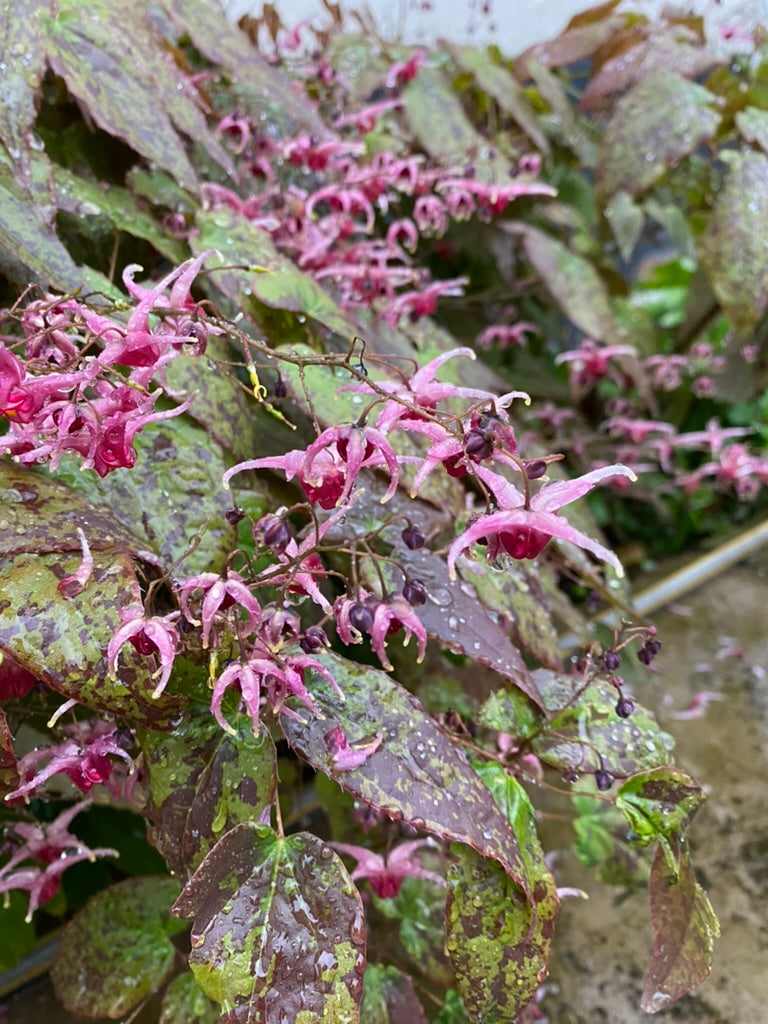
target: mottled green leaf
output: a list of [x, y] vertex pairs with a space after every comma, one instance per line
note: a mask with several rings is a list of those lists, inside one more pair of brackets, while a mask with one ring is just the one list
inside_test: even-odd
[[396, 968], [388, 965], [369, 964], [365, 972], [362, 1004], [360, 1009], [362, 1024], [427, 1024], [423, 1008], [415, 992], [412, 979]]
[[435, 1020], [434, 1024], [472, 1024], [465, 1010], [460, 994], [454, 989], [449, 989], [447, 993], [442, 1007]]
[[661, 838], [671, 840], [674, 835], [686, 829], [705, 797], [700, 787], [692, 777], [680, 769], [667, 765], [659, 768], [633, 776], [622, 784], [616, 796], [616, 806], [622, 811], [640, 842], [649, 843]]
[[[227, 269], [213, 274], [212, 279], [222, 292], [240, 307], [247, 307], [251, 298], [273, 308], [286, 310], [310, 317], [349, 340], [357, 333], [356, 326], [314, 279], [300, 270], [292, 260], [278, 252], [268, 234], [231, 210], [199, 212], [196, 219], [199, 234], [190, 240], [195, 254], [213, 247], [220, 252]], [[234, 265], [242, 265], [243, 269], [230, 269]]]
[[668, 862], [661, 848], [657, 850], [651, 872], [650, 886], [651, 916], [655, 937], [651, 964], [644, 980], [641, 1008], [647, 1013], [655, 1013], [666, 1008], [696, 987], [707, 978], [711, 970], [714, 941], [719, 935], [719, 923], [704, 891], [695, 880], [687, 847], [681, 846], [678, 874], [671, 874]]
[[93, 217], [106, 217], [117, 230], [148, 241], [160, 252], [174, 263], [181, 263], [186, 255], [186, 251], [179, 241], [170, 236], [139, 204], [134, 196], [126, 189], [113, 185], [105, 187], [94, 181], [79, 177], [60, 167], [53, 167], [59, 209], [82, 218]]
[[411, 131], [424, 151], [441, 165], [448, 166], [476, 160], [478, 156], [487, 146], [483, 136], [478, 133], [466, 115], [458, 97], [443, 74], [436, 69], [425, 68], [403, 88], [402, 97], [406, 117]]
[[[315, 675], [309, 690], [324, 718], [313, 718], [305, 724], [282, 715], [281, 728], [295, 751], [316, 769], [334, 777], [340, 786], [393, 819], [401, 819], [438, 836], [463, 842], [484, 854], [499, 860], [514, 879], [521, 880], [523, 867], [514, 833], [460, 750], [404, 688], [380, 670], [351, 662], [338, 655], [327, 653], [318, 658], [328, 667], [346, 698], [342, 701], [324, 680]], [[380, 734], [383, 742], [359, 768], [346, 771], [335, 771], [323, 737], [337, 725], [343, 728], [351, 744], [364, 737]]]
[[225, 832], [242, 822], [257, 821], [264, 810], [273, 802], [277, 784], [275, 749], [269, 734], [263, 728], [255, 738], [249, 716], [239, 716], [235, 722], [236, 735], [225, 734], [207, 711], [199, 716], [189, 716], [171, 733], [145, 732], [141, 738], [150, 793], [151, 840], [163, 855], [170, 870], [183, 878], [190, 875]]
[[549, 108], [548, 113], [541, 116], [542, 125], [549, 136], [562, 145], [567, 146], [576, 156], [583, 168], [592, 169], [595, 165], [597, 152], [593, 137], [585, 122], [577, 117], [573, 109], [572, 102], [562, 78], [557, 76], [535, 58], [528, 62], [528, 71], [541, 98]]
[[317, 113], [313, 104], [297, 90], [291, 79], [269, 64], [258, 50], [238, 28], [230, 24], [220, 11], [202, 0], [164, 0], [163, 5], [178, 28], [191, 39], [194, 45], [208, 60], [229, 70], [230, 76], [240, 89], [251, 91], [262, 115], [284, 123], [286, 135], [295, 134], [300, 128], [322, 136], [327, 135], [327, 129]]
[[642, 207], [635, 203], [629, 193], [621, 190], [612, 195], [609, 203], [604, 210], [605, 216], [610, 225], [613, 236], [623, 260], [629, 261], [640, 238], [645, 222], [645, 218]]
[[0, 106], [0, 137], [15, 164], [20, 168], [23, 180], [29, 181], [29, 153], [30, 133], [36, 117], [36, 95], [43, 77], [45, 55], [38, 23], [38, 11], [26, 0], [5, 0], [0, 7], [0, 65], [2, 77], [2, 102]]
[[190, 965], [201, 989], [223, 1007], [222, 1024], [281, 1024], [287, 1020], [303, 1024], [358, 1024], [365, 956], [366, 925], [361, 900], [339, 857], [318, 838], [306, 832], [282, 838], [265, 825], [241, 824], [226, 834], [207, 856], [174, 905], [173, 913], [193, 919]]
[[743, 138], [750, 143], [756, 142], [764, 152], [768, 152], [768, 111], [753, 106], [749, 106], [736, 113], [735, 118], [736, 125]]
[[625, 777], [666, 764], [673, 742], [670, 736], [662, 731], [650, 713], [637, 703], [630, 718], [621, 718], [616, 714], [615, 707], [618, 697], [616, 690], [607, 683], [595, 682], [584, 687], [579, 678], [541, 670], [532, 674], [544, 700], [549, 716], [548, 728], [533, 739], [532, 746], [535, 753], [548, 764], [560, 770], [570, 769], [586, 773], [604, 767], [618, 777]]
[[171, 982], [163, 996], [158, 1024], [217, 1024], [220, 1017], [220, 1010], [200, 989], [191, 973], [185, 973], [178, 976]]
[[[80, 473], [74, 459], [62, 460], [60, 474], [65, 472], [68, 485], [88, 495], [93, 501], [106, 506], [117, 521], [142, 532], [151, 547], [160, 552], [165, 566], [174, 563], [186, 554], [179, 567], [186, 575], [220, 569], [233, 548], [235, 532], [224, 516], [231, 505], [231, 495], [220, 483], [228, 464], [220, 447], [207, 431], [183, 415], [170, 420], [149, 424], [134, 440], [138, 460], [130, 472], [115, 472], [102, 479]], [[194, 540], [197, 546], [189, 552]]]
[[753, 327], [768, 306], [768, 156], [760, 153], [749, 152], [732, 155], [726, 181], [718, 193], [709, 223], [700, 241], [700, 252], [702, 263], [721, 306], [738, 330], [745, 332]]
[[525, 865], [527, 886], [534, 896], [533, 905], [528, 902], [521, 891], [495, 862], [481, 857], [466, 847], [453, 847], [458, 862], [448, 871], [449, 888], [446, 909], [446, 947], [456, 971], [457, 986], [466, 1008], [475, 1020], [514, 1023], [546, 975], [550, 945], [559, 903], [553, 878], [546, 865], [536, 832], [534, 810], [522, 786], [498, 764], [489, 762], [476, 768], [515, 832]]
[[540, 731], [544, 725], [545, 719], [541, 713], [520, 690], [500, 690], [491, 695], [480, 711], [479, 720], [484, 726], [520, 739], [528, 739]]
[[178, 703], [166, 694], [155, 700], [150, 697], [155, 685], [150, 674], [156, 666], [156, 658], [139, 656], [129, 644], [122, 649], [118, 680], [109, 679], [105, 655], [109, 641], [121, 624], [120, 610], [141, 602], [141, 593], [130, 556], [116, 549], [94, 552], [94, 569], [85, 590], [77, 597], [65, 598], [56, 586], [63, 577], [77, 571], [82, 555], [22, 552], [0, 560], [0, 650], [4, 650], [37, 678], [68, 699], [73, 699], [87, 706], [119, 715], [125, 722], [165, 727]]
[[51, 286], [63, 291], [74, 290], [83, 284], [84, 276], [58, 237], [53, 226], [44, 215], [36, 196], [23, 190], [9, 178], [7, 168], [0, 164], [0, 266], [10, 278], [22, 285], [28, 283], [30, 276], [43, 287]]
[[170, 937], [184, 925], [170, 918], [168, 911], [179, 890], [179, 883], [169, 878], [145, 877], [127, 880], [96, 894], [64, 929], [51, 973], [57, 997], [68, 1011], [88, 1016], [117, 1019], [128, 1013], [159, 988], [172, 970], [176, 953]]
[[628, 93], [617, 101], [603, 136], [598, 162], [598, 181], [603, 192], [610, 196], [619, 191], [634, 195], [645, 190], [662, 177], [667, 170], [714, 135], [720, 123], [720, 115], [713, 107], [716, 98], [704, 87], [689, 81], [672, 71], [662, 70], [645, 78]]
[[550, 151], [550, 146], [533, 108], [526, 97], [522, 87], [508, 70], [494, 63], [488, 52], [475, 47], [450, 45], [443, 43], [445, 47], [460, 67], [472, 74], [479, 88], [496, 100], [502, 110], [510, 115], [541, 153], [548, 155]]
[[527, 257], [564, 314], [570, 320], [587, 335], [599, 341], [613, 341], [617, 333], [608, 292], [602, 279], [590, 261], [574, 252], [559, 240], [535, 228], [529, 227], [521, 228], [515, 225], [514, 230], [521, 233]]
[[[136, 151], [172, 173], [182, 186], [195, 188], [196, 177], [183, 145], [172, 124], [153, 70], [153, 61], [165, 61], [156, 32], [152, 28], [141, 5], [125, 0], [60, 0], [54, 17], [45, 16], [47, 57], [52, 70], [64, 79], [70, 92], [82, 103], [95, 123], [107, 132], [123, 140]], [[119, 32], [113, 31], [116, 23], [121, 27]]]
[[[19, 777], [12, 739], [2, 707], [0, 707], [0, 800], [8, 793], [16, 789], [19, 784]], [[0, 652], [0, 661], [4, 660], [1, 650]]]
[[82, 529], [92, 550], [103, 550], [121, 547], [128, 553], [138, 556], [141, 542], [134, 534], [124, 527], [107, 511], [97, 508], [48, 473], [38, 472], [5, 460], [0, 460], [0, 557], [25, 552], [47, 553], [81, 551], [81, 545], [77, 532], [78, 527]]

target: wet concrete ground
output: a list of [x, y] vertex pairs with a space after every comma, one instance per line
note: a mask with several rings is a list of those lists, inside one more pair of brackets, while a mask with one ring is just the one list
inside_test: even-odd
[[[663, 727], [676, 737], [676, 762], [694, 775], [709, 794], [691, 829], [691, 847], [698, 880], [707, 890], [721, 925], [721, 936], [716, 945], [712, 976], [693, 994], [659, 1015], [659, 1019], [694, 1024], [759, 1024], [768, 1020], [768, 556], [733, 569], [681, 601], [687, 614], [667, 612], [653, 616], [664, 644], [657, 683], [650, 682], [646, 694], [636, 690], [638, 698], [656, 711]], [[614, 888], [595, 884], [589, 873], [568, 854], [558, 862], [559, 884], [583, 885], [590, 893], [589, 901], [565, 900], [554, 942], [548, 996], [543, 1005], [549, 1024], [633, 1024], [650, 1019], [638, 1007], [642, 983], [652, 944], [647, 891], [625, 898]], [[702, 719], [683, 721], [672, 718], [670, 711], [686, 707], [696, 691], [720, 692], [726, 699], [709, 704]]]

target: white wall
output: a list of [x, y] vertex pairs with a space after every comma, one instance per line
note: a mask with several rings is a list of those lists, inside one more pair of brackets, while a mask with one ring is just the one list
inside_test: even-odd
[[[532, 43], [541, 41], [560, 32], [572, 15], [592, 5], [598, 0], [367, 0], [362, 5], [351, 0], [340, 0], [343, 10], [367, 9], [372, 12], [384, 38], [428, 43], [439, 37], [459, 42], [497, 43], [504, 52], [514, 55]], [[704, 13], [715, 34], [719, 24], [732, 24], [746, 32], [759, 23], [768, 25], [768, 0], [685, 0], [670, 0], [669, 5]], [[327, 23], [328, 17], [320, 0], [272, 0], [289, 28], [305, 18]], [[233, 21], [247, 13], [260, 13], [262, 0], [218, 0]], [[664, 0], [624, 0], [622, 7], [653, 13], [665, 5]]]

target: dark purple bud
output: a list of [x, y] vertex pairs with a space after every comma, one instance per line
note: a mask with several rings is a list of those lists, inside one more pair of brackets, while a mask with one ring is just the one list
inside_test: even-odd
[[492, 455], [494, 447], [493, 438], [489, 434], [477, 429], [473, 429], [466, 433], [464, 440], [464, 450], [466, 454], [476, 461], [480, 461], [488, 458]]
[[114, 742], [124, 750], [128, 750], [132, 748], [135, 742], [135, 737], [132, 729], [124, 725], [119, 725], [114, 732]]
[[180, 633], [184, 634], [188, 634], [194, 632], [196, 627], [189, 620], [184, 617], [180, 617], [177, 624]]
[[234, 507], [225, 512], [225, 517], [230, 524], [230, 525], [235, 526], [245, 517], [246, 513], [242, 508]]
[[285, 398], [287, 395], [287, 386], [284, 380], [280, 377], [278, 377], [273, 390], [274, 397], [279, 398]]
[[417, 527], [409, 526], [403, 529], [401, 536], [406, 547], [412, 550], [416, 550], [422, 548], [426, 542], [424, 535]]
[[572, 784], [578, 782], [580, 777], [578, 771], [573, 768], [568, 768], [564, 772], [562, 777], [564, 781]]
[[638, 650], [637, 654], [638, 660], [643, 664], [647, 666], [651, 664], [657, 652], [650, 644], [652, 642], [648, 641]]
[[280, 551], [286, 548], [292, 538], [291, 530], [285, 521], [277, 517], [272, 517], [265, 525], [263, 531], [263, 540], [265, 545], [274, 549]]
[[525, 468], [526, 474], [529, 480], [533, 480], [538, 479], [545, 475], [548, 466], [544, 460], [533, 460], [525, 464]]
[[328, 646], [328, 639], [324, 630], [318, 626], [310, 626], [299, 639], [299, 644], [304, 653], [308, 654], [312, 654]]
[[374, 618], [374, 613], [370, 606], [363, 604], [357, 603], [350, 608], [348, 615], [350, 624], [357, 630], [362, 633], [369, 633], [373, 626]]
[[615, 707], [616, 714], [621, 718], [625, 719], [630, 717], [634, 710], [634, 704], [632, 700], [623, 696], [619, 698]]
[[595, 781], [598, 789], [602, 791], [607, 791], [612, 787], [614, 780], [614, 776], [609, 772], [604, 769], [599, 769], [594, 772], [595, 777]]
[[602, 659], [603, 665], [606, 670], [610, 672], [615, 672], [619, 667], [621, 663], [621, 655], [616, 651], [612, 650], [608, 650], [603, 653]]
[[421, 580], [413, 578], [406, 581], [402, 589], [402, 594], [411, 605], [416, 606], [425, 604], [427, 600], [427, 591], [425, 586]]
[[649, 638], [644, 645], [648, 650], [652, 657], [655, 657], [660, 651], [662, 646], [661, 642], [657, 639], [653, 638]]

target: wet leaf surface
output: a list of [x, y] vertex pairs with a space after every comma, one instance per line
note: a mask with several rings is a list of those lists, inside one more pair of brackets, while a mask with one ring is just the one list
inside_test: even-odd
[[220, 1020], [226, 1024], [296, 1024], [357, 1024], [359, 1003], [362, 996], [366, 930], [361, 900], [339, 857], [317, 837], [305, 832], [281, 839], [267, 825], [241, 824], [225, 835], [204, 860], [173, 907], [174, 914], [194, 919], [190, 965], [200, 987], [225, 1009]]
[[8, 793], [14, 791], [19, 784], [19, 777], [12, 739], [2, 707], [0, 707], [0, 800]]
[[528, 227], [522, 228], [515, 224], [514, 231], [521, 233], [527, 257], [564, 314], [587, 335], [597, 340], [610, 341], [616, 337], [617, 331], [606, 286], [590, 261], [572, 251], [562, 242], [535, 228]]
[[701, 259], [714, 291], [726, 314], [740, 331], [746, 331], [753, 327], [768, 305], [768, 156], [760, 153], [748, 152], [731, 156], [726, 180], [717, 197], [708, 226], [699, 242]]
[[39, 473], [3, 459], [0, 463], [0, 557], [27, 552], [40, 553], [82, 551], [77, 529], [82, 529], [92, 550], [104, 550], [119, 547], [131, 554], [138, 555], [143, 541], [118, 522], [110, 512], [96, 507], [48, 473]]
[[546, 975], [550, 945], [559, 904], [553, 879], [546, 865], [536, 832], [535, 812], [523, 787], [498, 764], [486, 763], [476, 769], [515, 831], [525, 865], [527, 886], [533, 894], [533, 903], [529, 903], [520, 888], [492, 861], [481, 857], [466, 847], [453, 847], [457, 861], [448, 874], [449, 888], [446, 909], [446, 947], [456, 971], [457, 986], [465, 1006], [474, 1019], [513, 1024]]
[[598, 163], [598, 178], [601, 190], [609, 196], [620, 190], [633, 196], [645, 190], [663, 176], [665, 172], [715, 134], [722, 117], [714, 107], [715, 97], [707, 89], [665, 69], [645, 78], [628, 93], [617, 101], [603, 136]]
[[25, 669], [65, 698], [115, 714], [128, 723], [166, 727], [178, 701], [164, 694], [156, 700], [151, 697], [155, 684], [150, 675], [156, 666], [154, 657], [142, 657], [127, 644], [121, 652], [118, 680], [108, 678], [106, 652], [109, 641], [122, 623], [119, 611], [142, 600], [131, 557], [115, 549], [94, 552], [94, 571], [84, 591], [76, 597], [67, 598], [58, 591], [59, 581], [79, 568], [82, 555], [22, 552], [0, 560], [0, 577], [4, 583], [0, 595], [0, 650], [8, 651]]
[[217, 1024], [220, 1017], [220, 1010], [200, 989], [191, 973], [178, 975], [170, 984], [163, 997], [158, 1024]]
[[[330, 653], [317, 658], [328, 667], [346, 698], [342, 701], [324, 680], [316, 676], [309, 689], [324, 719], [314, 718], [304, 724], [285, 716], [280, 717], [283, 730], [293, 749], [316, 769], [330, 775], [345, 790], [394, 819], [400, 819], [443, 838], [458, 840], [501, 862], [514, 879], [521, 880], [523, 867], [517, 842], [507, 822], [459, 748], [438, 727], [413, 696], [382, 671], [354, 663]], [[346, 771], [335, 771], [323, 737], [337, 725], [346, 732], [350, 745], [361, 738], [380, 734], [383, 742], [360, 767]]]
[[557, 674], [543, 670], [532, 673], [550, 715], [547, 730], [532, 740], [532, 749], [547, 764], [560, 770], [571, 769], [586, 773], [604, 767], [616, 776], [625, 777], [666, 764], [672, 747], [672, 738], [662, 731], [652, 715], [637, 703], [630, 718], [620, 718], [614, 709], [619, 695], [609, 684], [591, 683], [585, 689], [577, 677]]
[[275, 749], [269, 734], [264, 729], [254, 738], [249, 716], [239, 716], [235, 721], [237, 735], [225, 734], [205, 711], [199, 716], [188, 718], [170, 734], [147, 732], [141, 738], [151, 798], [147, 813], [152, 822], [150, 833], [152, 842], [163, 855], [171, 871], [185, 879], [193, 872], [222, 835], [241, 822], [255, 821], [273, 801], [277, 783]]
[[644, 980], [641, 1008], [648, 1013], [655, 1013], [665, 1008], [689, 992], [707, 978], [711, 970], [714, 941], [719, 935], [719, 925], [706, 894], [695, 880], [687, 847], [683, 846], [680, 851], [679, 870], [675, 876], [662, 849], [657, 849], [651, 872], [650, 885], [651, 915], [655, 938], [651, 964]]
[[412, 979], [397, 968], [387, 965], [369, 964], [365, 971], [363, 998], [361, 1006], [361, 1018], [364, 1024], [427, 1024], [424, 1010], [415, 992]]
[[196, 254], [210, 248], [219, 250], [227, 267], [240, 264], [244, 269], [230, 269], [213, 273], [212, 279], [221, 290], [241, 308], [248, 306], [251, 297], [272, 308], [286, 310], [310, 317], [349, 340], [356, 334], [356, 326], [314, 279], [300, 270], [292, 260], [277, 251], [268, 234], [231, 210], [200, 212], [196, 219], [199, 235], [191, 240], [193, 250]]
[[37, 114], [36, 94], [42, 80], [45, 56], [42, 37], [38, 26], [37, 13], [26, 0], [9, 0], [0, 7], [0, 65], [2, 69], [2, 81], [3, 101], [0, 105], [0, 137], [14, 162], [21, 171], [22, 180], [29, 184], [29, 151], [30, 133]]
[[169, 909], [179, 890], [179, 884], [171, 878], [144, 877], [128, 880], [96, 894], [65, 928], [51, 973], [57, 996], [67, 1010], [87, 1016], [117, 1018], [123, 1017], [159, 988], [173, 968], [176, 953], [170, 937], [182, 928], [184, 924], [169, 918]]
[[474, 160], [486, 146], [483, 136], [479, 134], [465, 113], [460, 101], [444, 75], [436, 69], [425, 68], [403, 89], [402, 96], [406, 118], [411, 131], [424, 151], [441, 164], [448, 166]]
[[616, 805], [623, 813], [641, 842], [648, 843], [660, 838], [670, 841], [674, 835], [686, 830], [705, 798], [701, 788], [689, 774], [670, 765], [665, 766], [633, 776], [622, 784], [616, 796]]
[[445, 939], [445, 909], [446, 889], [433, 882], [406, 876], [403, 880], [400, 890], [394, 898], [384, 899], [373, 897], [378, 912], [388, 919], [398, 922], [398, 937], [413, 969], [420, 976], [425, 976], [442, 989], [453, 983], [453, 970], [444, 949]]
[[764, 152], [768, 152], [768, 111], [751, 106], [739, 111], [735, 116], [735, 121], [739, 131], [746, 141], [751, 143], [756, 142]]
[[[163, 62], [164, 58], [156, 36], [139, 5], [102, 0], [60, 0], [54, 17], [45, 17], [47, 59], [53, 71], [64, 79], [70, 92], [84, 105], [93, 121], [105, 131], [123, 140], [137, 152], [167, 170], [185, 187], [195, 188], [196, 177], [181, 141], [172, 124], [152, 69], [153, 61]], [[113, 32], [118, 6], [120, 10], [120, 33]], [[140, 109], [141, 117], [134, 116]]]
[[165, 566], [179, 562], [179, 571], [187, 575], [220, 569], [234, 546], [235, 531], [224, 516], [232, 503], [231, 493], [220, 483], [228, 463], [221, 448], [205, 430], [186, 417], [182, 416], [148, 425], [135, 439], [138, 460], [130, 471], [112, 473], [100, 480], [80, 473], [73, 460], [63, 460], [61, 467], [69, 484], [108, 508], [117, 521], [142, 532], [148, 539], [148, 545], [159, 552]]

